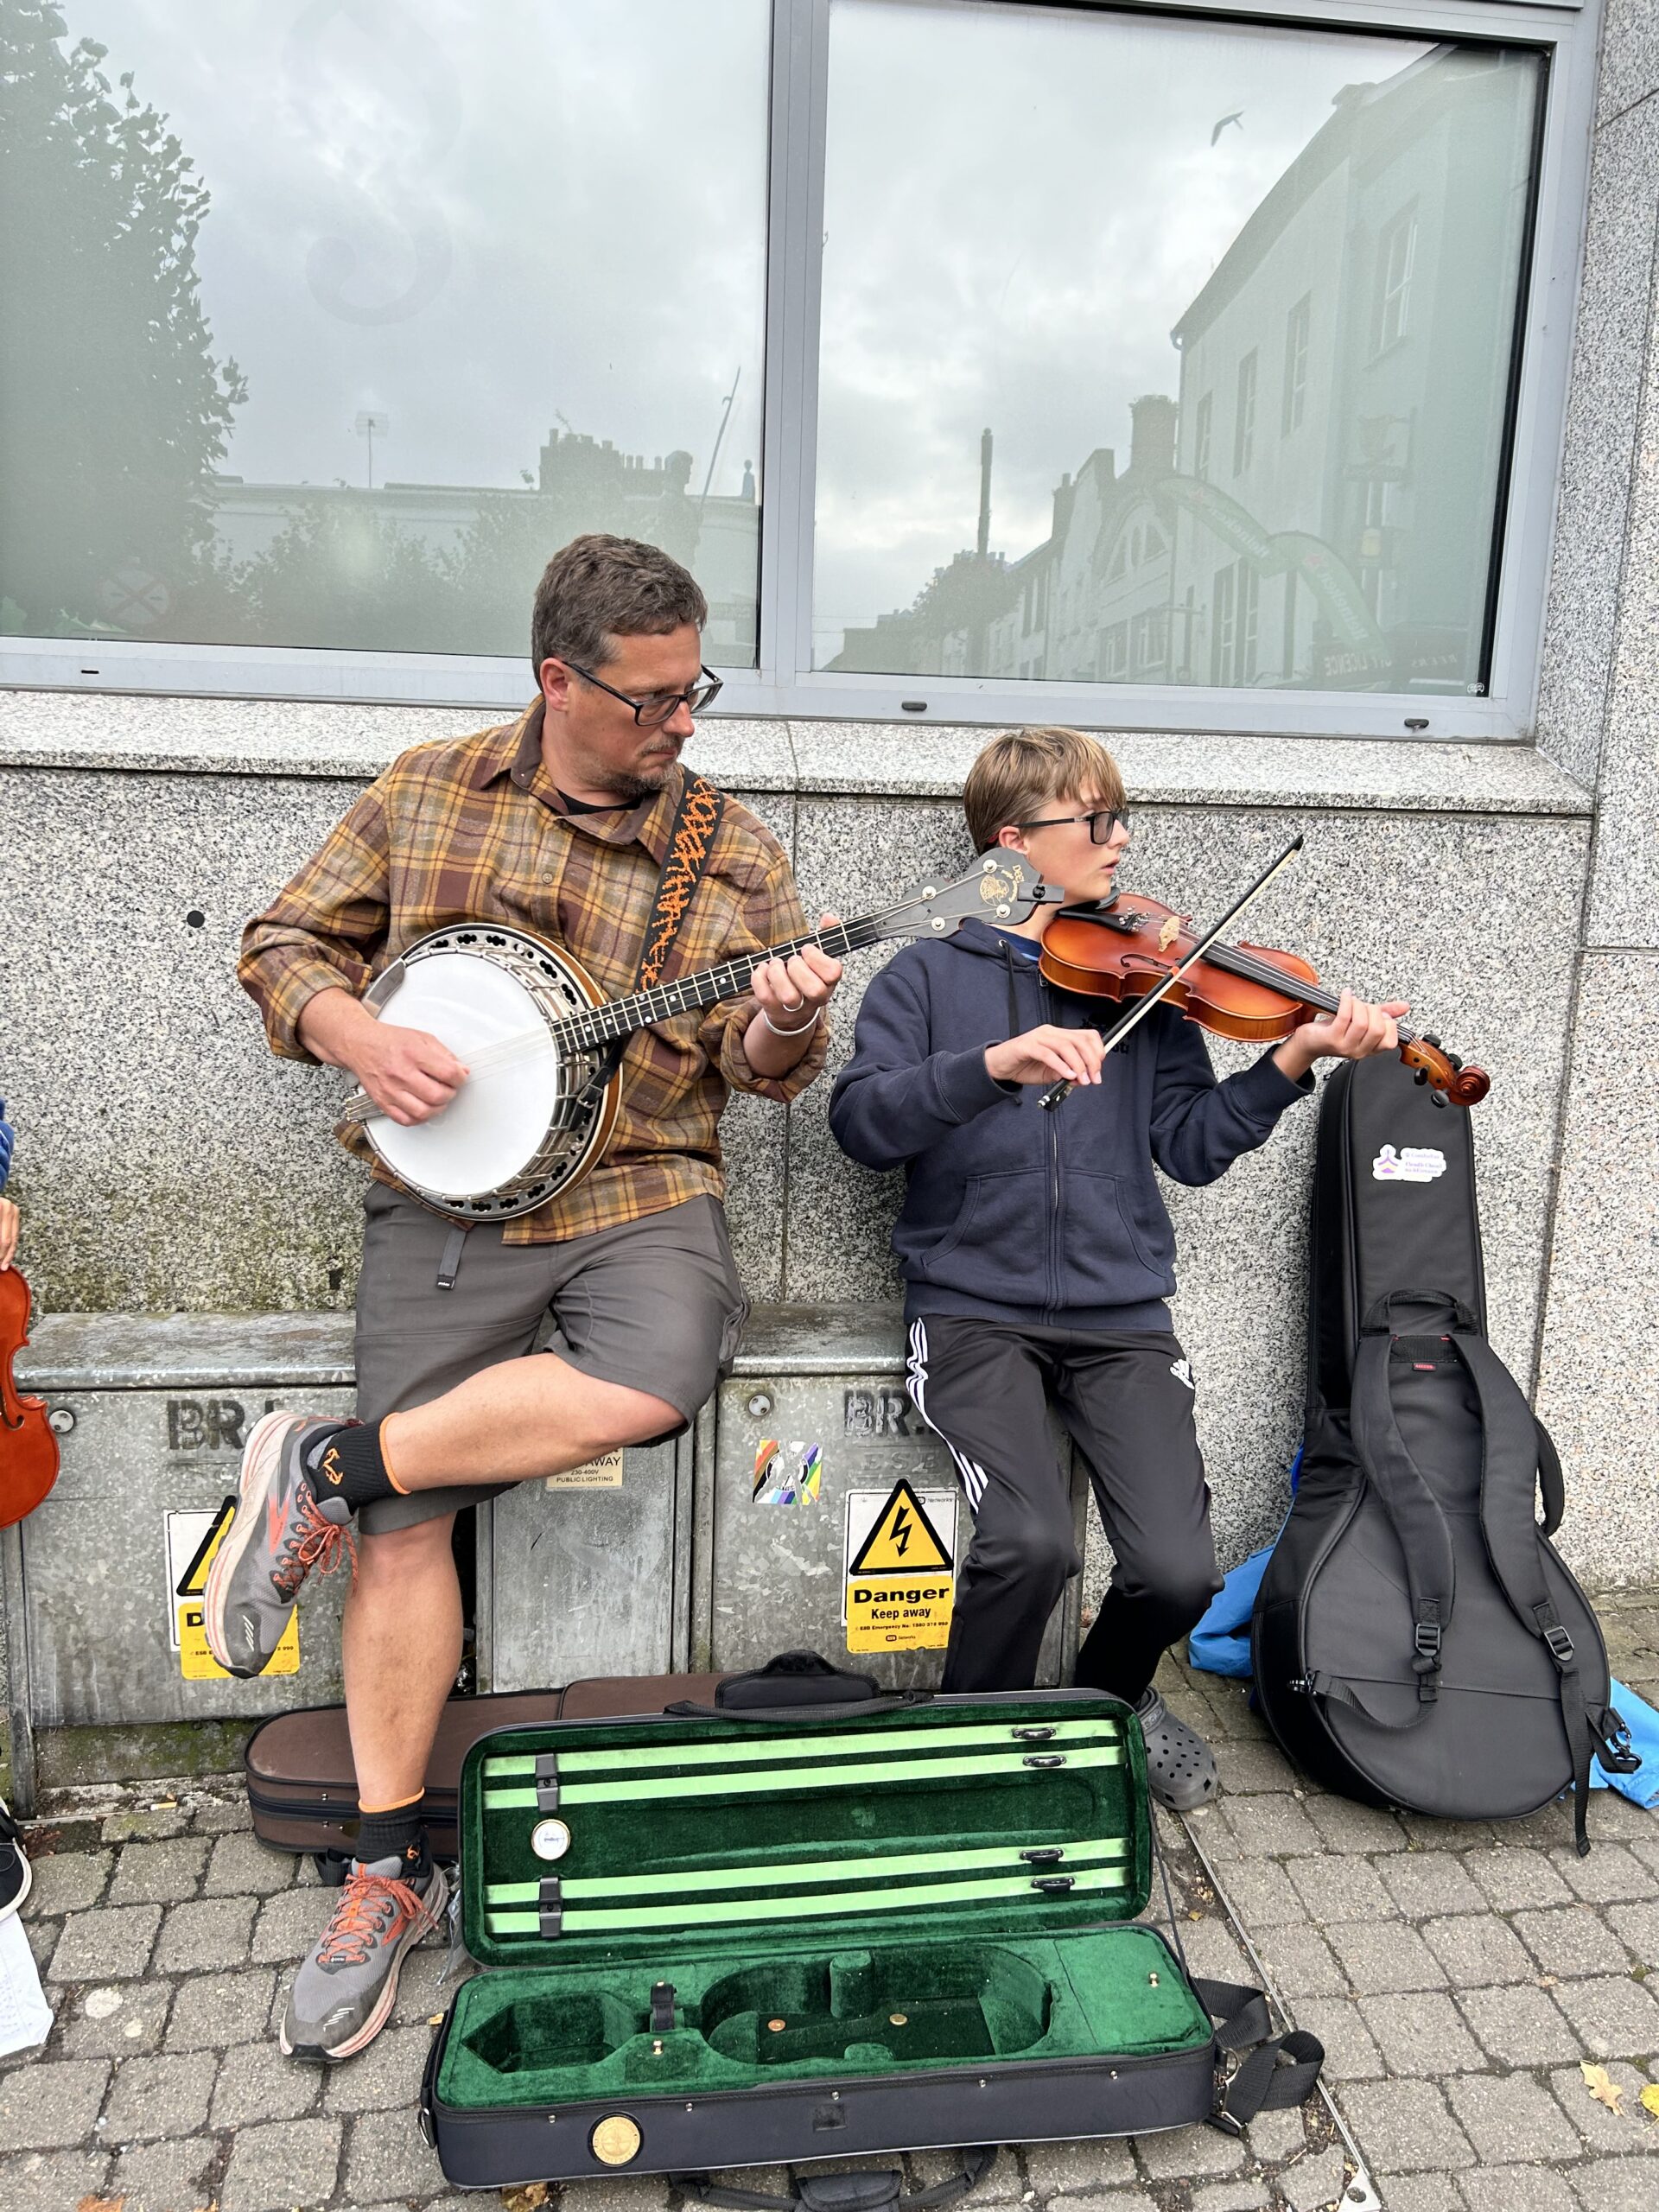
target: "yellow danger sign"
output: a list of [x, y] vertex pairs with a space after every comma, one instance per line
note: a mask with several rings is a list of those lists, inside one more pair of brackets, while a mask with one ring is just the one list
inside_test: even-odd
[[848, 1499], [845, 1606], [848, 1649], [853, 1652], [942, 1648], [948, 1643], [954, 1599], [953, 1552], [956, 1500], [950, 1493], [932, 1493], [926, 1503], [907, 1482], [900, 1479], [888, 1494], [850, 1493]]
[[[233, 1680], [213, 1658], [206, 1640], [201, 1599], [212, 1560], [234, 1515], [235, 1500], [227, 1497], [215, 1511], [168, 1512], [166, 1516], [167, 1549], [173, 1602], [168, 1639], [179, 1656], [181, 1676], [188, 1680]], [[300, 1669], [297, 1614], [291, 1617], [265, 1673], [269, 1675], [294, 1675]]]
[[899, 1573], [952, 1574], [953, 1564], [950, 1550], [941, 1541], [918, 1497], [906, 1481], [898, 1481], [857, 1554], [849, 1562], [849, 1575]]

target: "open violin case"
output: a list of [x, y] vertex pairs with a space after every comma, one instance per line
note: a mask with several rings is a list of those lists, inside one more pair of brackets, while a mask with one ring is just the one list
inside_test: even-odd
[[1313, 2091], [1322, 2053], [1310, 2037], [1271, 2037], [1261, 1993], [1190, 1977], [1175, 1933], [1134, 1923], [1153, 1894], [1155, 1851], [1140, 1729], [1131, 1707], [1091, 1692], [882, 1697], [870, 1682], [794, 1656], [721, 1686], [721, 1697], [834, 1691], [834, 1703], [721, 1705], [645, 1716], [504, 1728], [471, 1747], [460, 1777], [461, 1913], [466, 1945], [485, 1970], [461, 1985], [435, 2038], [422, 2094], [422, 2125], [451, 2183], [482, 2188], [612, 2173], [675, 2171], [928, 2147], [1139, 2133], [1211, 2119], [1235, 2132], [1257, 2108], [1299, 2102]]

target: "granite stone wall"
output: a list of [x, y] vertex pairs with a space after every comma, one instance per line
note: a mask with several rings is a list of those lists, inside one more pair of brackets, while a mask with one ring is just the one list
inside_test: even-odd
[[1539, 746], [1594, 791], [1595, 826], [1579, 953], [1538, 1378], [1538, 1408], [1559, 1440], [1570, 1490], [1562, 1546], [1580, 1573], [1600, 1583], [1650, 1576], [1659, 1548], [1659, 1068], [1653, 1041], [1659, 1020], [1659, 15], [1648, 0], [1613, 0], [1606, 20], [1580, 302], [1539, 716]]
[[[232, 974], [238, 931], [382, 763], [405, 743], [466, 725], [452, 713], [301, 709], [296, 730], [284, 709], [10, 694], [0, 703], [0, 794], [18, 863], [0, 891], [3, 926], [22, 955], [0, 969], [0, 1029], [17, 1122], [31, 1278], [46, 1310], [321, 1310], [351, 1303], [362, 1173], [327, 1133], [343, 1077], [274, 1060]], [[1494, 1076], [1478, 1133], [1496, 1342], [1529, 1379], [1591, 824], [1580, 787], [1530, 749], [1137, 737], [1116, 741], [1137, 806], [1131, 886], [1198, 915], [1217, 911], [1295, 833], [1307, 849], [1252, 918], [1255, 936], [1307, 952], [1323, 976], [1411, 999], [1423, 1021]], [[1193, 1361], [1223, 1549], [1236, 1558], [1275, 1524], [1300, 1421], [1306, 1204], [1314, 1116], [1304, 1108], [1216, 1186], [1169, 1192], [1182, 1250], [1177, 1325]], [[709, 721], [696, 747], [698, 764], [756, 808], [791, 851], [810, 910], [865, 911], [969, 860], [956, 795], [984, 731]], [[895, 1290], [887, 1243], [898, 1185], [845, 1162], [827, 1135], [828, 1080], [789, 1110], [741, 1098], [728, 1119], [728, 1207], [740, 1262], [756, 1299], [861, 1302]], [[840, 1065], [875, 954], [858, 962], [838, 1007], [834, 1065]], [[1224, 1070], [1250, 1055], [1217, 1045]]]

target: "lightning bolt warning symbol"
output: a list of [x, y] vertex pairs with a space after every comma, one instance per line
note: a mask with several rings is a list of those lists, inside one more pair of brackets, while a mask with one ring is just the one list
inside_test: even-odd
[[861, 1549], [849, 1563], [849, 1573], [853, 1576], [896, 1573], [927, 1575], [952, 1573], [952, 1558], [909, 1483], [900, 1480], [884, 1503]]

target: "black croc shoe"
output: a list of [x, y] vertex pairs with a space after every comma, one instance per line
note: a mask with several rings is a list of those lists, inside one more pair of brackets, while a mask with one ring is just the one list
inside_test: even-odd
[[31, 1870], [22, 1847], [21, 1832], [3, 1801], [0, 1799], [0, 1920], [14, 1913], [28, 1894], [31, 1881]]
[[1150, 1688], [1135, 1707], [1145, 1739], [1149, 1789], [1157, 1801], [1174, 1811], [1191, 1811], [1214, 1800], [1218, 1794], [1219, 1780], [1215, 1756], [1200, 1736], [1168, 1710], [1160, 1692]]

